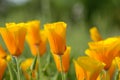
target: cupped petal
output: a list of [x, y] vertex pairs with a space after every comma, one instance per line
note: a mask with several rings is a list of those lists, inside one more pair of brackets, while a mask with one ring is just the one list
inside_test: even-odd
[[10, 53], [15, 53], [16, 49], [16, 45], [14, 35], [6, 28], [0, 28], [0, 32], [3, 39]]
[[88, 49], [84, 52], [89, 56], [97, 60], [104, 62], [106, 64], [105, 69], [106, 70], [108, 70], [110, 67], [114, 58], [120, 55], [119, 53], [120, 51], [120, 43], [119, 38], [115, 37], [111, 37], [113, 38], [108, 38], [104, 40], [96, 42], [90, 42], [89, 45], [89, 49]]
[[0, 58], [5, 58], [7, 55], [5, 51], [4, 50], [0, 44]]
[[8, 31], [12, 34], [15, 41], [15, 43], [16, 47], [15, 52], [11, 52], [11, 54], [15, 56], [19, 56], [22, 52], [23, 51], [25, 38], [26, 32], [26, 28], [24, 28], [25, 24], [24, 23], [20, 23], [16, 24], [15, 24], [10, 23], [6, 24]]
[[92, 27], [90, 30], [90, 35], [92, 40], [94, 41], [98, 41], [102, 40], [102, 38], [97, 28], [96, 27]]
[[[88, 80], [96, 80], [99, 74], [103, 68], [104, 68], [105, 64], [101, 62], [87, 56], [81, 56], [83, 57], [79, 57], [75, 62], [74, 60], [75, 69], [76, 67], [75, 71], [76, 69], [76, 75], [78, 80], [84, 79], [83, 80], [85, 79]], [[81, 75], [83, 76], [80, 76]]]
[[[36, 46], [34, 43], [34, 42], [31, 41], [31, 39], [30, 35], [27, 35], [26, 38], [27, 41], [29, 46], [30, 46], [31, 51], [34, 56], [37, 55], [38, 51], [36, 50], [40, 50], [39, 51], [41, 57], [46, 51], [46, 41], [47, 39], [46, 34], [44, 30], [40, 30], [39, 34], [40, 34], [41, 39], [39, 43], [40, 44]], [[35, 49], [37, 48], [38, 46], [38, 49]]]
[[6, 61], [4, 59], [0, 58], [0, 80], [2, 80], [2, 78], [4, 74], [5, 70], [7, 66]]
[[[69, 64], [70, 59], [70, 55], [71, 47], [67, 47], [67, 48], [63, 55], [62, 56], [62, 61], [63, 72], [66, 72], [64, 73], [68, 72], [70, 63]], [[53, 53], [52, 52], [54, 59], [54, 60], [56, 64], [56, 66], [59, 72], [61, 72], [62, 70], [61, 71], [60, 60], [60, 56]]]
[[28, 26], [24, 27], [27, 29], [27, 35], [29, 35], [29, 38], [31, 39], [31, 43], [32, 42], [37, 45], [38, 45], [41, 39], [39, 38], [41, 38], [39, 33], [40, 27], [40, 21], [34, 20], [35, 21], [30, 21], [25, 24]]
[[52, 52], [54, 52], [54, 54], [63, 55], [64, 52], [66, 48], [66, 23], [62, 22], [56, 22], [58, 23], [48, 24], [47, 24], [44, 26], [48, 39], [51, 49]]

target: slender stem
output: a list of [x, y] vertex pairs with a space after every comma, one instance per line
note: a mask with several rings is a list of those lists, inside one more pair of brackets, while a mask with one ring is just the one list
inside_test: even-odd
[[41, 67], [40, 56], [39, 50], [37, 45], [36, 44], [37, 53], [38, 59], [37, 57], [38, 63], [38, 71], [37, 76], [37, 80], [41, 80], [40, 79]]
[[101, 80], [110, 80], [110, 76], [108, 75], [106, 70], [102, 70]]
[[119, 80], [120, 78], [120, 71], [118, 71], [116, 75], [116, 76], [115, 80]]
[[40, 78], [41, 68], [40, 57], [39, 52], [38, 54], [38, 70], [39, 68], [38, 73], [38, 80], [40, 80]]
[[65, 80], [65, 78], [63, 70], [62, 60], [62, 56], [60, 54], [60, 62], [61, 72], [62, 80]]
[[12, 71], [9, 63], [7, 62], [8, 69], [10, 74], [10, 80], [14, 80], [13, 77]]
[[16, 56], [15, 58], [17, 66], [17, 72], [18, 80], [21, 80], [20, 71], [18, 59]]
[[67, 74], [65, 72], [64, 74], [64, 79], [66, 80], [67, 78]]
[[118, 80], [120, 80], [120, 70], [118, 73]]
[[47, 60], [47, 62], [44, 67], [43, 70], [43, 71], [47, 71], [46, 70], [48, 67], [50, 63], [50, 58], [51, 58], [50, 54], [48, 54], [47, 58], [46, 62]]
[[35, 71], [37, 61], [37, 57], [36, 55], [33, 61], [31, 66], [30, 67], [30, 80], [32, 80], [32, 74], [34, 69]]

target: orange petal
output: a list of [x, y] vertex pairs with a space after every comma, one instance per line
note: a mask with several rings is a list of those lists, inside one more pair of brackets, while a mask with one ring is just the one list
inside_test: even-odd
[[99, 32], [96, 27], [94, 27], [90, 29], [90, 35], [92, 40], [94, 41], [98, 41], [102, 40], [102, 38]]
[[[21, 63], [21, 66], [20, 64], [22, 71], [23, 71], [25, 76], [27, 80], [30, 80], [30, 76], [27, 72], [28, 68], [29, 69], [33, 62], [33, 59], [31, 58], [29, 58], [27, 59]], [[33, 69], [32, 76], [34, 79], [36, 77], [35, 72], [36, 72], [38, 63], [37, 62], [35, 69], [34, 71]]]
[[4, 50], [0, 44], [0, 58], [5, 58], [7, 55], [5, 51]]
[[5, 60], [0, 58], [0, 80], [2, 80], [2, 78], [3, 76], [7, 65]]
[[[62, 63], [63, 71], [66, 72], [68, 71], [69, 67], [70, 53], [71, 47], [67, 47], [67, 49], [66, 50], [62, 56]], [[52, 53], [57, 67], [58, 71], [62, 72], [61, 71], [60, 60], [60, 56], [53, 53]]]
[[11, 23], [10, 25], [10, 22], [8, 26], [6, 23], [7, 27], [7, 28], [11, 34], [12, 34], [15, 41], [14, 41], [16, 46], [15, 47], [15, 52], [11, 52], [12, 55], [17, 56], [18, 56], [22, 53], [24, 45], [25, 37], [26, 33], [26, 29], [24, 28], [25, 24], [24, 23], [14, 24]]
[[31, 51], [33, 55], [37, 55], [37, 49], [36, 48], [38, 47], [40, 55], [41, 57], [46, 51], [46, 42], [47, 38], [45, 33], [46, 32], [42, 30], [41, 29], [40, 34], [41, 39], [38, 46], [35, 45], [34, 42], [31, 41], [31, 38], [29, 34], [28, 36], [27, 34], [26, 39], [30, 47]]
[[66, 24], [63, 22], [59, 22], [51, 24], [46, 24], [45, 27], [46, 32], [48, 39], [51, 49], [52, 53], [53, 51], [54, 53], [59, 55], [63, 55], [64, 52], [66, 48]]
[[15, 53], [16, 47], [14, 35], [10, 32], [9, 31], [8, 29], [4, 28], [0, 28], [0, 32], [3, 39], [10, 53]]
[[[96, 80], [99, 74], [104, 67], [106, 65], [101, 62], [87, 56], [81, 56], [83, 57], [79, 57], [77, 61], [74, 61], [75, 66], [76, 70], [76, 75], [78, 80], [82, 79], [85, 80], [83, 79], [90, 80]], [[80, 76], [81, 75], [83, 76]]]
[[[31, 42], [33, 42], [34, 44], [39, 44], [40, 41], [40, 34], [39, 34], [39, 30], [40, 30], [40, 22], [39, 21], [31, 21], [27, 23], [26, 29], [27, 27], [28, 34], [30, 39], [31, 39]], [[31, 38], [30, 38], [31, 37]]]

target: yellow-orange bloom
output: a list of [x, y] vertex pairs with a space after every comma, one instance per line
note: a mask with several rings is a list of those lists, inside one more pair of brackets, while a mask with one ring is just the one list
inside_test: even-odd
[[98, 41], [102, 40], [102, 38], [99, 32], [96, 27], [94, 27], [90, 29], [90, 35], [92, 40], [94, 41]]
[[96, 42], [90, 42], [89, 45], [90, 48], [86, 50], [86, 54], [91, 57], [100, 61], [104, 62], [106, 64], [105, 69], [106, 70], [108, 70], [110, 68], [112, 61], [115, 57], [119, 55], [120, 49], [120, 43], [119, 38], [115, 37], [111, 38], [109, 38], [105, 40]]
[[57, 23], [47, 24], [44, 26], [48, 39], [50, 45], [51, 51], [52, 52], [55, 54], [59, 55], [63, 55], [65, 50], [66, 50], [66, 23], [62, 22], [55, 22]]
[[0, 58], [5, 58], [7, 55], [5, 51], [3, 49], [1, 45], [0, 46]]
[[77, 80], [96, 80], [99, 74], [104, 67], [105, 64], [101, 62], [87, 56], [81, 56], [83, 57], [79, 57], [76, 61], [74, 60], [75, 69], [77, 78]]
[[[27, 71], [29, 69], [30, 69], [31, 66], [33, 62], [33, 59], [31, 58], [29, 58], [27, 59], [20, 64], [22, 65], [20, 65], [23, 72], [26, 78], [26, 80], [30, 80], [30, 76]], [[32, 71], [32, 76], [35, 80], [36, 76], [35, 73], [37, 69], [37, 65], [39, 64], [36, 64], [35, 70]]]
[[93, 41], [98, 41], [102, 40], [102, 38], [97, 28], [96, 27], [92, 27], [90, 30], [90, 36]]
[[2, 80], [2, 78], [4, 74], [5, 70], [7, 66], [6, 61], [4, 59], [0, 58], [0, 80]]
[[3, 76], [7, 65], [5, 60], [7, 56], [7, 55], [1, 46], [0, 44], [0, 80], [2, 80], [2, 78]]
[[[30, 47], [31, 51], [33, 55], [37, 55], [38, 51], [36, 50], [40, 50], [39, 51], [41, 57], [46, 51], [46, 42], [47, 38], [44, 30], [40, 30], [38, 34], [39, 34], [41, 35], [37, 37], [40, 37], [40, 39], [39, 43], [37, 42], [38, 45], [35, 44], [37, 43], [32, 42], [31, 37], [32, 36], [28, 34], [26, 37], [26, 39]], [[39, 49], [37, 49], [37, 48], [38, 48]]]
[[35, 45], [39, 45], [41, 39], [39, 38], [41, 38], [40, 35], [39, 30], [40, 32], [40, 21], [34, 20], [35, 21], [31, 21], [25, 24], [28, 25], [24, 27], [27, 28], [27, 35], [29, 36], [30, 42], [34, 43]]
[[[67, 49], [66, 50], [62, 56], [62, 62], [63, 72], [67, 72], [69, 68], [70, 55], [71, 47], [67, 47]], [[61, 72], [62, 70], [61, 71], [60, 60], [60, 56], [53, 53], [53, 56], [58, 70], [59, 71]]]
[[5, 43], [10, 53], [15, 56], [19, 56], [22, 52], [24, 47], [24, 43], [26, 31], [26, 29], [22, 27], [26, 25], [23, 23], [16, 24], [14, 23], [9, 23], [5, 25], [8, 27], [6, 28], [0, 28], [0, 32]]

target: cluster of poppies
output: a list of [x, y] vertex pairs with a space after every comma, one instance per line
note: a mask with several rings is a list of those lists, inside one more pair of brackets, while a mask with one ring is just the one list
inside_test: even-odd
[[[40, 30], [40, 21], [34, 20], [36, 21], [32, 21], [24, 23], [8, 23], [7, 22], [6, 27], [1, 27], [0, 30], [0, 34], [8, 50], [4, 50], [2, 46], [0, 46], [0, 80], [2, 80], [6, 69], [7, 67], [10, 74], [10, 80], [13, 80], [13, 76], [15, 76], [12, 72], [13, 71], [15, 72], [16, 76], [17, 80], [24, 80], [21, 76], [21, 72], [24, 73], [25, 79], [26, 80], [44, 80], [40, 78], [42, 71], [40, 67], [41, 67], [42, 63], [40, 59], [45, 53], [47, 49], [46, 46], [48, 40], [50, 47], [50, 52], [51, 52], [55, 62], [57, 68], [60, 73], [61, 71], [61, 79], [64, 80], [68, 80], [65, 76], [69, 69], [70, 61], [70, 55], [71, 47], [66, 45], [66, 32], [67, 24], [63, 22], [59, 22], [46, 24], [44, 25], [44, 29]], [[90, 29], [90, 33], [91, 39], [94, 41], [88, 42], [89, 48], [85, 50], [85, 56], [81, 56], [76, 60], [74, 59], [73, 61], [76, 74], [77, 80], [110, 80], [114, 79], [119, 80], [120, 60], [119, 55], [120, 57], [120, 37], [112, 37], [105, 39], [102, 38], [99, 32], [96, 27], [94, 27]], [[24, 61], [23, 60], [20, 64], [18, 60], [23, 51], [25, 41], [28, 43], [29, 47], [34, 58], [29, 58]], [[13, 69], [10, 65], [13, 61], [15, 66], [16, 64], [16, 69]]]
[[[17, 80], [21, 80], [21, 76], [20, 71], [22, 69], [24, 74], [25, 74], [27, 80], [33, 79], [36, 80], [40, 80], [40, 77], [41, 71], [39, 67], [41, 66], [42, 62], [40, 62], [40, 57], [42, 57], [46, 51], [46, 43], [47, 39], [48, 39], [50, 46], [51, 52], [54, 58], [58, 71], [62, 72], [62, 74], [65, 72], [67, 72], [69, 68], [69, 64], [70, 52], [71, 48], [68, 46], [66, 46], [66, 27], [67, 27], [66, 23], [62, 22], [59, 22], [47, 24], [44, 25], [44, 29], [42, 31], [40, 28], [40, 21], [39, 21], [35, 20], [37, 21], [32, 21], [24, 23], [8, 23], [7, 22], [6, 27], [1, 27], [0, 29], [0, 33], [2, 37], [3, 41], [4, 41], [7, 48], [7, 51], [5, 51], [0, 45], [0, 57], [1, 61], [0, 68], [1, 73], [0, 74], [0, 80], [2, 80], [3, 75], [5, 71], [5, 70], [7, 66], [9, 70], [9, 73], [11, 70], [11, 68], [9, 66], [9, 62], [12, 60], [16, 62], [17, 69], [16, 71], [14, 70], [17, 76]], [[27, 59], [19, 64], [18, 61], [20, 55], [21, 55], [24, 48], [24, 45], [25, 39], [28, 44], [30, 48], [31, 52], [35, 57], [34, 59], [32, 58]], [[30, 69], [30, 74], [26, 73], [28, 69], [29, 67]], [[11, 72], [10, 75], [10, 79], [12, 80], [13, 78], [12, 74]], [[37, 77], [35, 76], [38, 75]]]
[[120, 78], [119, 69], [120, 71], [120, 37], [112, 37], [104, 39], [101, 36], [99, 32], [96, 27], [94, 27], [90, 29], [90, 33], [91, 39], [94, 41], [88, 42], [88, 44], [89, 48], [85, 50], [85, 52], [86, 56], [79, 57], [77, 60], [74, 60], [75, 67], [77, 79], [80, 80], [119, 80]]

